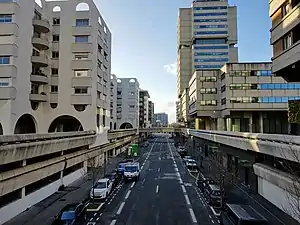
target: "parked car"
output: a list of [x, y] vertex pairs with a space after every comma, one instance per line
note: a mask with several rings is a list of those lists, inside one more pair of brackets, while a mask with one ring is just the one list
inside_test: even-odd
[[206, 186], [210, 184], [215, 184], [214, 180], [212, 178], [203, 176], [204, 175], [200, 175], [197, 181], [197, 185], [203, 193], [203, 190], [204, 192]]
[[249, 205], [225, 204], [225, 211], [221, 213], [220, 220], [220, 224], [223, 225], [267, 225], [268, 221], [258, 212]]
[[117, 167], [117, 172], [119, 175], [123, 175], [124, 173], [124, 171], [126, 163], [127, 162], [123, 161], [119, 163]]
[[81, 203], [73, 203], [65, 206], [55, 217], [55, 219], [52, 225], [71, 225], [80, 224], [84, 223], [84, 222], [86, 218], [86, 205], [85, 205]]
[[109, 194], [111, 193], [112, 189], [112, 181], [110, 179], [106, 178], [101, 178], [103, 179], [99, 179], [94, 186], [90, 191], [90, 198], [99, 199], [106, 199]]
[[112, 172], [110, 173], [105, 175], [104, 178], [107, 178], [111, 180], [113, 187], [114, 187], [119, 184], [120, 181], [122, 177], [122, 175], [120, 175], [116, 172]]
[[198, 171], [198, 167], [197, 163], [193, 160], [191, 161], [187, 161], [186, 164], [187, 168], [192, 172], [197, 172]]
[[209, 203], [209, 205], [213, 206], [217, 206], [220, 207], [221, 205], [221, 200], [222, 196], [220, 188], [216, 185], [208, 185], [208, 186], [205, 190], [204, 194]]

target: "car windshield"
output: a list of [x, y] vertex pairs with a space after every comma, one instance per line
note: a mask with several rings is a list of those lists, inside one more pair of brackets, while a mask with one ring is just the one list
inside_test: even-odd
[[120, 165], [119, 163], [119, 168], [124, 168], [126, 164], [125, 163], [121, 163]]
[[125, 172], [136, 172], [137, 170], [137, 166], [126, 166], [125, 168]]
[[97, 182], [97, 185], [96, 183], [95, 188], [100, 189], [106, 188], [106, 182]]
[[213, 191], [212, 195], [217, 196], [221, 196], [221, 192], [219, 191]]
[[70, 221], [74, 219], [75, 217], [75, 211], [67, 211], [63, 212], [60, 219], [63, 221]]

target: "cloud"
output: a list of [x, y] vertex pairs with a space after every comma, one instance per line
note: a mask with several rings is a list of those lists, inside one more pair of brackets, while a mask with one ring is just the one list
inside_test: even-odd
[[164, 65], [164, 68], [166, 72], [171, 74], [176, 75], [177, 73], [177, 64], [175, 61], [175, 63]]

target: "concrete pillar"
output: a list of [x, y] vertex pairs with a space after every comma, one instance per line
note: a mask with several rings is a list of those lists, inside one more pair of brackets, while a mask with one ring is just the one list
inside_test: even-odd
[[199, 118], [195, 118], [195, 129], [199, 130], [200, 128], [200, 119]]
[[226, 131], [232, 131], [232, 122], [231, 118], [226, 118]]
[[253, 131], [253, 119], [251, 111], [249, 114], [249, 132], [252, 133]]
[[259, 132], [262, 133], [263, 133], [263, 112], [260, 112], [259, 115]]
[[217, 130], [221, 131], [225, 131], [225, 123], [223, 118], [218, 118], [217, 121]]
[[[21, 190], [21, 198], [25, 197], [25, 188], [24, 186]], [[26, 160], [23, 160], [22, 162], [22, 166], [26, 166]]]

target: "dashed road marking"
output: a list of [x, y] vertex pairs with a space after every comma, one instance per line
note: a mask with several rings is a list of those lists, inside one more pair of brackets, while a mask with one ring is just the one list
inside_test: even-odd
[[111, 220], [113, 221], [109, 224], [111, 225], [115, 225], [117, 221], [118, 220]]
[[118, 214], [119, 215], [122, 211], [124, 207], [125, 203], [126, 202], [122, 202], [116, 214]]
[[98, 213], [94, 213], [94, 216], [98, 215], [96, 214]]
[[130, 187], [131, 188], [133, 188], [135, 184], [135, 182], [133, 182]]
[[157, 194], [159, 190], [159, 186], [157, 184], [156, 188], [156, 192]]
[[131, 190], [129, 190], [126, 195], [125, 198], [125, 200], [128, 198], [131, 192]]
[[187, 205], [191, 205], [190, 201], [186, 193], [184, 196], [187, 203]]
[[193, 223], [197, 223], [197, 221], [196, 217], [192, 208], [189, 208], [189, 210]]
[[186, 190], [184, 186], [182, 184], [181, 186], [182, 190], [185, 194], [186, 192]]
[[158, 172], [160, 172], [160, 168], [158, 168]]

